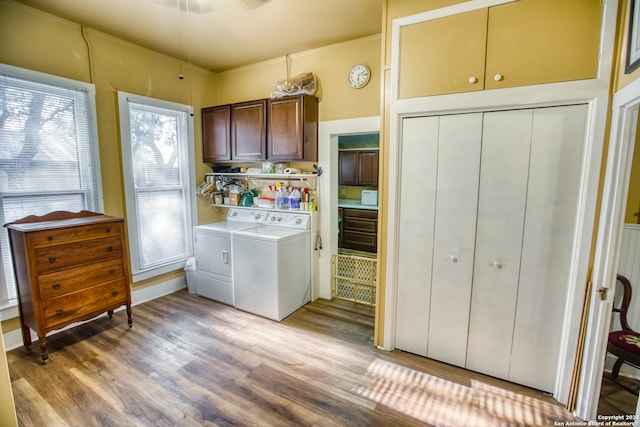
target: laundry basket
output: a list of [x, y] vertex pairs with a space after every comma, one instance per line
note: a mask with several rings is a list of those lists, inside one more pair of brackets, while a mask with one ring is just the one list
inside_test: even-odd
[[332, 297], [339, 299], [370, 306], [375, 306], [377, 263], [376, 259], [362, 257], [350, 255], [334, 254], [332, 259], [334, 273], [333, 276], [333, 282]]

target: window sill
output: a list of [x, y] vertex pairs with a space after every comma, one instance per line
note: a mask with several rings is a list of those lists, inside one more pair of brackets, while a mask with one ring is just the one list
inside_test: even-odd
[[17, 304], [17, 300], [10, 300], [5, 304], [0, 307], [0, 321], [3, 321], [19, 317], [19, 312]]

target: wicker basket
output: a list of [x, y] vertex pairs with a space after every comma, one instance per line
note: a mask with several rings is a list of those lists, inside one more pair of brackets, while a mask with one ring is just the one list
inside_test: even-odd
[[375, 306], [377, 263], [376, 259], [347, 255], [334, 254], [333, 257], [333, 266], [334, 270], [332, 296], [334, 298], [340, 299], [370, 306]]

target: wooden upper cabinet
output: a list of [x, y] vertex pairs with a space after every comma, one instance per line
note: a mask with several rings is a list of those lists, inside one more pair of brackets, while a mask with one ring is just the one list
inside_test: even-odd
[[[585, 79], [596, 78], [597, 73], [602, 13], [601, 0], [520, 0], [520, 1], [490, 8], [488, 21], [486, 79], [485, 88], [490, 89]], [[493, 79], [498, 74], [502, 76], [502, 80]]]
[[358, 185], [358, 151], [353, 151], [341, 150], [338, 155], [339, 161], [339, 176], [338, 181], [339, 185], [353, 186]]
[[267, 130], [268, 160], [286, 160], [317, 161], [318, 155], [318, 99], [310, 95], [299, 95], [268, 100], [268, 123]]
[[[405, 98], [483, 90], [487, 23], [488, 10], [486, 8], [402, 27], [400, 37], [400, 77], [399, 98]], [[476, 78], [476, 83], [470, 83], [469, 78]]]
[[231, 148], [230, 144], [231, 136], [231, 105], [223, 105], [202, 109], [202, 127], [203, 149], [203, 162], [210, 162], [227, 161], [231, 160]]
[[602, 13], [601, 0], [520, 0], [512, 3], [470, 11], [402, 27], [400, 32], [399, 89], [399, 98], [407, 98], [531, 85], [593, 78], [597, 76], [599, 41]]
[[267, 99], [253, 101], [235, 104], [231, 105], [231, 160], [245, 161], [266, 160], [266, 130], [267, 122], [266, 111]]
[[352, 186], [361, 186], [378, 187], [378, 158], [379, 160], [378, 150], [341, 150], [339, 153], [339, 166], [338, 181], [339, 185]]
[[360, 186], [365, 186], [378, 187], [378, 168], [379, 154], [377, 150], [373, 150], [371, 151], [361, 151], [358, 156], [359, 170], [358, 181]]

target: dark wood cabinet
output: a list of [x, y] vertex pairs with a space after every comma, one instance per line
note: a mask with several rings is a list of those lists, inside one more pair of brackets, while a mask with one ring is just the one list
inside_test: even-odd
[[378, 213], [374, 210], [370, 210], [343, 208], [342, 211], [341, 248], [352, 249], [375, 253], [377, 252], [377, 237]]
[[267, 99], [253, 101], [235, 104], [231, 105], [231, 160], [242, 161], [266, 160], [266, 134], [267, 118], [266, 113]]
[[361, 186], [378, 187], [378, 165], [379, 157], [378, 150], [364, 150], [360, 151], [354, 150], [343, 150], [339, 152], [339, 177], [338, 181], [339, 185], [352, 186]]
[[211, 107], [202, 109], [202, 127], [203, 149], [203, 162], [212, 163], [222, 161], [228, 161], [232, 159], [231, 154], [231, 105], [223, 105], [221, 106]]
[[5, 225], [8, 231], [17, 286], [20, 317], [24, 345], [29, 349], [32, 343], [30, 329], [36, 331], [39, 341], [42, 363], [46, 363], [48, 358], [46, 337], [48, 333], [79, 321], [91, 319], [106, 311], [110, 317], [116, 308], [126, 305], [129, 327], [132, 323], [131, 316], [130, 272], [125, 219], [84, 211], [76, 213], [59, 211], [43, 216], [32, 216]]
[[268, 104], [268, 160], [297, 161], [308, 161], [315, 162], [318, 158], [318, 99], [310, 95], [298, 95], [275, 99], [269, 99]]
[[276, 99], [264, 99], [202, 109], [203, 161], [207, 163], [227, 162], [231, 161], [248, 162], [268, 160], [279, 161], [318, 161], [318, 99], [310, 95], [298, 95]]

